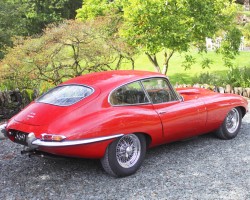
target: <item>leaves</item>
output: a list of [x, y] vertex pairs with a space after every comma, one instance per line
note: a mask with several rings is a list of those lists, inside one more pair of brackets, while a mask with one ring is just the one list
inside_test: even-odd
[[[133, 62], [132, 58], [133, 52], [123, 41], [117, 39], [113, 31], [114, 28], [110, 18], [101, 17], [93, 21], [89, 21], [84, 23], [79, 21], [68, 20], [58, 25], [54, 24], [46, 28], [42, 36], [30, 37], [24, 40], [19, 40], [15, 46], [3, 60], [0, 64], [0, 68], [5, 77], [13, 77], [13, 85], [26, 88], [31, 87], [35, 84], [41, 84], [44, 82], [54, 85], [60, 84], [64, 80], [94, 71], [102, 71], [110, 69], [118, 69], [124, 59]], [[30, 80], [28, 83], [26, 79]]]

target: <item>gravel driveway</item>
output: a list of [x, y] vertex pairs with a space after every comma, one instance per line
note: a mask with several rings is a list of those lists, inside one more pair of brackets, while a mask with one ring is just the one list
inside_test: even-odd
[[142, 166], [138, 172], [130, 177], [122, 178], [114, 178], [108, 175], [102, 170], [101, 165], [98, 160], [74, 159], [49, 159], [34, 157], [30, 158], [25, 155], [20, 155], [22, 147], [7, 140], [0, 141], [0, 199], [96, 199], [168, 199], [172, 200], [179, 199], [222, 199], [243, 200], [250, 199], [250, 112], [243, 120], [242, 128], [240, 134], [235, 139], [227, 141], [220, 140], [210, 135], [206, 135], [198, 137], [185, 141], [165, 145], [148, 150], [146, 158]]

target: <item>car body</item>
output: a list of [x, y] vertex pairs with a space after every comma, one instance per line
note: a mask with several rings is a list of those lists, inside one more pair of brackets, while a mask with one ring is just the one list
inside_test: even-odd
[[241, 124], [241, 118], [247, 113], [247, 102], [242, 96], [231, 94], [222, 94], [200, 88], [182, 88], [174, 89], [165, 75], [152, 72], [128, 70], [112, 71], [92, 73], [74, 78], [63, 83], [49, 91], [37, 99], [8, 121], [3, 131], [8, 138], [14, 142], [27, 146], [26, 151], [30, 153], [46, 153], [63, 156], [100, 159], [105, 170], [110, 174], [117, 176], [126, 176], [134, 173], [140, 166], [144, 158], [147, 148], [188, 138], [213, 131], [221, 138], [226, 139], [234, 138], [239, 131]]

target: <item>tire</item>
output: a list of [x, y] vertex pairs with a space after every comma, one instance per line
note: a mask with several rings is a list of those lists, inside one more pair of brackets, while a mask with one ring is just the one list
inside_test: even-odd
[[145, 137], [141, 134], [131, 134], [127, 135], [122, 136], [124, 137], [119, 138], [110, 144], [106, 150], [104, 157], [101, 159], [101, 163], [105, 171], [109, 174], [116, 177], [123, 177], [128, 176], [133, 174], [138, 170], [142, 163], [145, 157], [146, 151], [146, 141]]
[[219, 129], [215, 131], [215, 135], [221, 139], [227, 140], [235, 138], [238, 134], [241, 126], [242, 120], [242, 113], [240, 109], [238, 108], [232, 108], [234, 109], [230, 110], [225, 119], [223, 123]]

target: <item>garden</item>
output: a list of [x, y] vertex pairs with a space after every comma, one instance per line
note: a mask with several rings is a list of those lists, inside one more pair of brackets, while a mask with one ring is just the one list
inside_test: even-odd
[[[174, 0], [144, 0], [118, 0], [114, 1], [98, 0], [77, 0], [73, 2], [67, 0], [41, 1], [29, 1], [5, 0], [0, 2], [0, 93], [1, 113], [5, 113], [4, 108], [10, 107], [13, 114], [35, 98], [49, 89], [71, 78], [93, 72], [111, 70], [119, 70], [126, 69], [156, 71], [167, 75], [176, 87], [185, 86], [196, 86], [209, 88], [221, 92], [232, 92], [249, 97], [248, 90], [250, 86], [250, 20], [249, 1], [199, 0], [194, 1]], [[221, 37], [220, 45], [210, 49], [206, 45], [207, 37], [214, 41]], [[10, 104], [5, 102], [15, 102]]]

